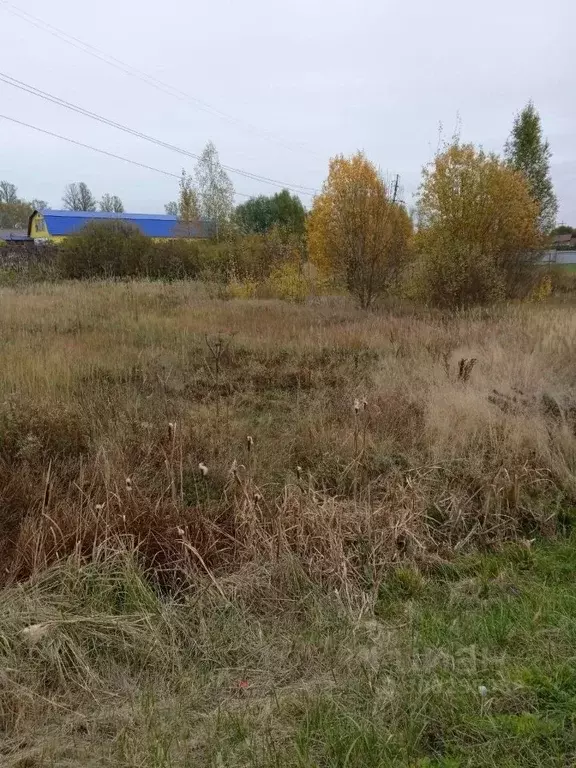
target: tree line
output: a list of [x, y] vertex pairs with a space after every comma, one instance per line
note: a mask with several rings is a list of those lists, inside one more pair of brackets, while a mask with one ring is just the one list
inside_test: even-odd
[[19, 196], [17, 187], [12, 183], [5, 180], [0, 181], [0, 228], [5, 229], [26, 229], [28, 220], [33, 210], [47, 207], [46, 201], [35, 199], [28, 201]]
[[[29, 218], [33, 211], [49, 208], [48, 202], [41, 199], [33, 199], [29, 201], [19, 197], [17, 188], [13, 183], [3, 180], [0, 184], [0, 228], [11, 229], [26, 229]], [[116, 195], [104, 194], [100, 201], [96, 200], [88, 186], [85, 182], [75, 182], [67, 185], [64, 191], [62, 202], [64, 209], [74, 211], [102, 211], [120, 213], [124, 212], [124, 207], [120, 198]]]
[[309, 258], [322, 273], [329, 274], [349, 290], [363, 307], [370, 307], [379, 296], [396, 293], [432, 305], [450, 308], [525, 296], [540, 276], [535, 268], [555, 224], [558, 206], [550, 174], [551, 149], [543, 136], [540, 118], [531, 101], [516, 117], [502, 155], [486, 152], [455, 137], [439, 149], [433, 161], [424, 168], [413, 216], [391, 197], [377, 168], [360, 152], [350, 158], [339, 156], [331, 160], [328, 177], [315, 201], [307, 223]]
[[[530, 102], [516, 117], [502, 154], [490, 153], [454, 137], [439, 149], [433, 161], [424, 168], [415, 207], [409, 212], [387, 186], [377, 167], [361, 151], [350, 157], [338, 156], [330, 160], [328, 176], [308, 213], [298, 197], [285, 190], [270, 196], [257, 196], [235, 207], [233, 186], [211, 141], [205, 148], [191, 174], [182, 169], [177, 199], [166, 205], [166, 210], [192, 229], [199, 218], [213, 221], [219, 249], [211, 251], [217, 271], [223, 263], [228, 279], [259, 280], [283, 263], [298, 271], [306, 257], [321, 275], [352, 293], [362, 307], [369, 307], [383, 294], [401, 295], [438, 306], [455, 307], [521, 296], [532, 289], [537, 270], [533, 270], [555, 227], [558, 206], [550, 175], [551, 152], [534, 105]], [[96, 210], [97, 204], [88, 187], [81, 182], [67, 186], [63, 203], [72, 210]], [[122, 202], [114, 195], [105, 195], [100, 202], [100, 210], [123, 211]], [[0, 187], [0, 200], [15, 204], [16, 189], [4, 182]]]
[[[209, 142], [204, 149], [192, 173], [182, 170], [178, 191], [178, 199], [165, 204], [165, 213], [178, 216], [184, 226], [188, 225], [192, 231], [196, 222], [201, 218], [214, 223], [220, 236], [224, 236], [234, 226], [246, 233], [263, 233], [275, 226], [304, 235], [306, 212], [299, 198], [285, 190], [270, 197], [261, 195], [235, 208], [235, 194], [232, 182], [221, 164], [217, 150], [213, 143]], [[62, 206], [65, 210], [93, 212], [97, 211], [120, 213], [125, 211], [123, 201], [117, 196], [106, 192], [99, 201], [84, 180], [67, 184], [62, 199]], [[4, 180], [0, 185], [0, 227], [25, 228], [29, 216], [34, 209], [48, 208], [48, 202], [41, 200], [24, 201], [18, 197], [16, 186]]]

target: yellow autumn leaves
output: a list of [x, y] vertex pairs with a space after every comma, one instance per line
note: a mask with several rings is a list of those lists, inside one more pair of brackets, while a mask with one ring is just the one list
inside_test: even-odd
[[393, 201], [377, 169], [361, 152], [347, 159], [339, 155], [330, 161], [329, 173], [321, 193], [315, 200], [308, 222], [308, 248], [311, 261], [322, 271], [335, 277], [356, 297], [362, 307], [370, 306], [377, 297], [391, 293], [402, 293], [430, 304], [453, 307], [517, 296], [533, 288], [534, 263], [538, 258], [542, 240], [538, 227], [539, 206], [532, 198], [524, 177], [496, 156], [455, 141], [436, 156], [432, 164], [424, 170], [416, 208], [416, 228], [403, 205]]
[[329, 174], [321, 193], [315, 200], [308, 222], [308, 247], [311, 260], [320, 271], [334, 275], [357, 299], [362, 307], [367, 307], [378, 296], [391, 290], [409, 260], [412, 236], [412, 223], [405, 209], [392, 201], [381, 177], [372, 163], [360, 152], [348, 159], [338, 155], [330, 161]]

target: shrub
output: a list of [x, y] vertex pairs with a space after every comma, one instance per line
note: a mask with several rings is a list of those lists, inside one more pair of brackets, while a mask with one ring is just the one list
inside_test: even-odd
[[551, 274], [547, 273], [537, 279], [529, 296], [530, 300], [537, 302], [544, 301], [550, 297], [553, 291], [553, 286]]
[[552, 288], [552, 294], [567, 295], [576, 293], [576, 270], [570, 269], [570, 266], [558, 264], [552, 266], [549, 272]]
[[289, 301], [300, 302], [305, 301], [312, 289], [312, 285], [303, 274], [299, 264], [288, 262], [275, 268], [270, 275], [267, 282], [269, 286], [271, 294], [275, 297]]
[[63, 276], [70, 278], [117, 277], [147, 277], [157, 279], [166, 279], [197, 278], [201, 272], [202, 264], [201, 245], [196, 241], [183, 239], [155, 241], [146, 236], [136, 227], [124, 221], [95, 221], [88, 224], [77, 234], [71, 237], [63, 243], [60, 258], [60, 268]]
[[5, 285], [11, 285], [28, 284], [34, 282], [57, 280], [61, 277], [58, 262], [58, 247], [51, 243], [39, 245], [32, 243], [8, 243], [4, 246], [0, 246], [0, 284]]
[[189, 278], [193, 279], [198, 278], [201, 272], [203, 262], [202, 253], [202, 247], [198, 241], [182, 239], [157, 241], [152, 243], [146, 267], [147, 277], [173, 280], [176, 279]]
[[290, 261], [301, 260], [303, 256], [303, 243], [300, 237], [287, 235], [276, 229], [264, 234], [236, 235], [218, 243], [204, 241], [200, 246], [200, 277], [206, 281], [227, 282], [254, 282], [263, 283], [278, 266]]
[[424, 169], [418, 206], [419, 228], [417, 243], [420, 259], [414, 274], [414, 286], [417, 297], [431, 304], [452, 308], [523, 296], [530, 292], [535, 275], [534, 264], [540, 257], [541, 238], [538, 228], [539, 205], [533, 200], [525, 178], [497, 157], [477, 150], [471, 145], [461, 145], [456, 141], [436, 157], [430, 168]]
[[234, 278], [227, 284], [227, 289], [225, 295], [226, 298], [237, 299], [251, 299], [256, 297], [257, 295], [258, 284], [256, 282], [249, 280], [240, 281]]
[[65, 241], [61, 250], [60, 263], [63, 276], [70, 278], [119, 277], [146, 275], [152, 249], [152, 241], [136, 227], [124, 221], [113, 220], [111, 221], [94, 221], [87, 224], [76, 234]]

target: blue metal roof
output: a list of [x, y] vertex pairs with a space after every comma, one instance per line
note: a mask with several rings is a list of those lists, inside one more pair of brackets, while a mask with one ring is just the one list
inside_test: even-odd
[[193, 223], [189, 227], [178, 221], [177, 216], [164, 214], [119, 213], [103, 212], [92, 212], [46, 209], [38, 212], [43, 216], [49, 233], [53, 236], [66, 236], [78, 231], [87, 223], [94, 220], [121, 220], [132, 224], [137, 227], [147, 236], [159, 238], [188, 237], [206, 238], [211, 236], [213, 232], [212, 223], [204, 220]]

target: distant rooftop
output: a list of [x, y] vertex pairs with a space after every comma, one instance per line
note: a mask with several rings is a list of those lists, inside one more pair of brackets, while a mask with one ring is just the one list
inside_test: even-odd
[[27, 231], [22, 229], [0, 229], [0, 240], [5, 241], [25, 240], [28, 239]]
[[119, 220], [131, 223], [148, 236], [160, 238], [178, 238], [183, 237], [210, 238], [214, 233], [214, 226], [212, 222], [205, 220], [199, 220], [188, 225], [183, 223], [174, 215], [162, 214], [95, 212], [43, 209], [32, 214], [38, 213], [44, 218], [49, 234], [53, 236], [66, 236], [78, 231], [89, 222], [95, 220]]
[[44, 209], [38, 212], [45, 216], [73, 218], [94, 219], [126, 219], [143, 220], [147, 219], [162, 220], [177, 222], [177, 216], [169, 214], [143, 213], [133, 213], [125, 212], [121, 213], [109, 212], [75, 211], [70, 210]]

